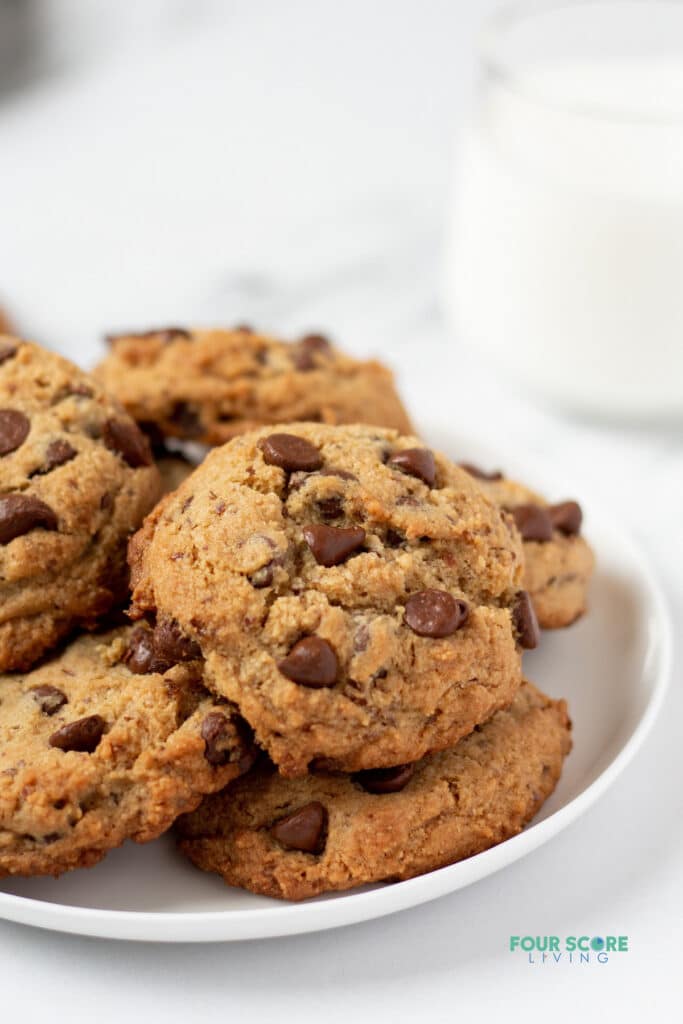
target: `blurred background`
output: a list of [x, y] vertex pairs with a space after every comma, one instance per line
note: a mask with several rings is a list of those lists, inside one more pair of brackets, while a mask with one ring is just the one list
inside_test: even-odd
[[3, 185], [1, 291], [4, 301], [28, 332], [62, 347], [77, 347], [89, 359], [96, 339], [105, 330], [178, 320], [227, 321], [247, 319], [285, 333], [314, 326], [325, 327], [352, 350], [396, 354], [417, 344], [437, 316], [436, 289], [454, 140], [471, 91], [475, 35], [491, 2], [315, 0], [151, 0], [119, 5], [102, 0], [1, 0], [0, 173]]
[[[522, 361], [544, 363], [579, 388], [591, 379], [585, 353], [563, 344], [552, 351], [553, 331], [537, 331], [536, 350], [526, 351], [524, 332], [508, 330], [500, 290], [484, 285], [476, 311], [498, 310], [501, 327], [486, 355], [444, 315], [442, 282], [462, 151], [481, 86], [476, 66], [484, 21], [501, 6], [494, 0], [288, 0], [146, 0], [132, 5], [103, 0], [0, 0], [0, 301], [21, 331], [91, 366], [100, 354], [104, 332], [181, 322], [229, 323], [246, 321], [289, 337], [303, 330], [324, 330], [356, 355], [379, 355], [394, 367], [418, 425], [437, 442], [444, 431], [545, 457], [579, 490], [581, 482], [632, 511], [638, 529], [653, 488], [683, 496], [682, 419], [643, 427], [637, 410], [612, 422], [571, 415], [540, 386], [531, 399], [509, 371]], [[683, 265], [683, 221], [673, 240], [677, 275]], [[648, 489], [633, 489], [633, 472], [647, 473]], [[496, 255], [496, 241], [477, 255], [485, 265]], [[476, 256], [471, 245], [458, 266], [468, 269]], [[651, 334], [635, 347], [642, 355], [655, 340]], [[490, 191], [475, 195], [484, 215]], [[537, 263], [541, 270], [547, 254], [540, 246]], [[633, 302], [622, 321], [633, 323]]]

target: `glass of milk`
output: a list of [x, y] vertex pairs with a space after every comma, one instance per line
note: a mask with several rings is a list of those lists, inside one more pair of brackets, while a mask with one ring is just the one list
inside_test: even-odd
[[481, 79], [472, 126], [461, 147], [444, 280], [445, 303], [458, 337], [512, 377], [553, 404], [609, 417], [680, 419], [683, 415], [683, 3], [660, 0], [521, 3], [498, 14], [489, 24], [481, 48]]

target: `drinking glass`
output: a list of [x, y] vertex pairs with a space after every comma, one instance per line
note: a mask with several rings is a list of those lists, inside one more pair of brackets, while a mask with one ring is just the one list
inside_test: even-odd
[[479, 86], [471, 126], [461, 145], [443, 286], [445, 305], [461, 344], [473, 347], [515, 381], [554, 404], [609, 417], [679, 419], [683, 414], [683, 4], [668, 0], [582, 0], [570, 3], [518, 3], [495, 15], [484, 31], [479, 57]]

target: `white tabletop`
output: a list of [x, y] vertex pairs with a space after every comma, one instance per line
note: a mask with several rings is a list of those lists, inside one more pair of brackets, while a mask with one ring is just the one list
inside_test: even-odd
[[[97, 338], [108, 329], [177, 321], [252, 322], [285, 333], [323, 327], [356, 353], [376, 353], [394, 364], [416, 420], [427, 431], [440, 425], [548, 462], [578, 492], [593, 495], [636, 535], [656, 566], [679, 626], [683, 618], [681, 511], [683, 504], [683, 447], [680, 430], [647, 431], [573, 421], [536, 407], [452, 340], [440, 316], [436, 284], [454, 138], [466, 112], [475, 24], [492, 3], [388, 2], [185, 2], [123, 6], [93, 2], [71, 31], [78, 6], [66, 0], [42, 0], [53, 25], [50, 56], [33, 86], [0, 98], [1, 292], [23, 330], [89, 364], [98, 356]], [[664, 710], [642, 752], [600, 803], [557, 839], [507, 870], [457, 894], [390, 918], [319, 935], [222, 946], [157, 946], [85, 940], [0, 923], [0, 974], [3, 1015], [8, 1020], [102, 1021], [266, 1020], [331, 1022], [339, 1020], [455, 1021], [475, 1011], [482, 1020], [593, 1020], [598, 1007], [634, 1021], [677, 990], [683, 929], [683, 696], [680, 688], [683, 653], [678, 637], [673, 684]], [[602, 934], [628, 934], [631, 951], [604, 964], [533, 966], [507, 951], [510, 934]]]

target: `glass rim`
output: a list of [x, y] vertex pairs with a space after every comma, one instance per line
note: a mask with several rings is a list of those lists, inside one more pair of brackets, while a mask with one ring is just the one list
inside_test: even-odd
[[608, 122], [667, 123], [675, 124], [683, 120], [683, 106], [680, 111], [659, 114], [609, 107], [596, 102], [582, 102], [556, 95], [550, 96], [523, 79], [515, 62], [507, 59], [501, 53], [499, 44], [507, 32], [537, 17], [572, 9], [596, 7], [641, 7], [645, 12], [655, 6], [680, 9], [683, 15], [683, 0], [549, 0], [509, 0], [485, 18], [480, 34], [478, 49], [479, 67], [496, 82], [518, 96], [539, 106]]

